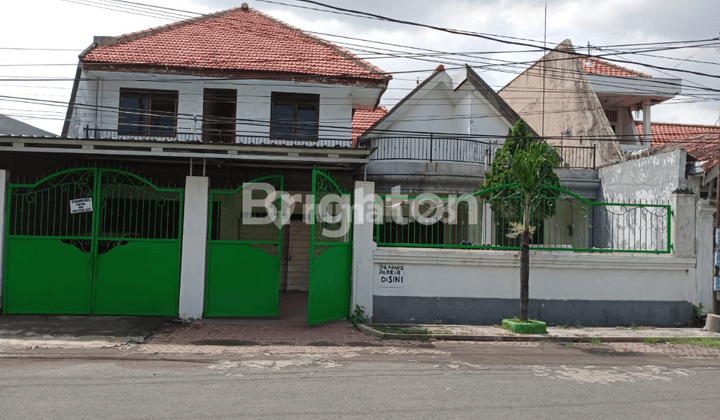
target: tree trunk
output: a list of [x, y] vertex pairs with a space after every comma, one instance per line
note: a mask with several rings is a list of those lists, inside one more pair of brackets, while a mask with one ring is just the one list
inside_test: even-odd
[[530, 220], [530, 205], [526, 202], [523, 220], [524, 222], [524, 230], [522, 234], [522, 239], [520, 257], [520, 319], [524, 321], [528, 320], [529, 292], [529, 264]]

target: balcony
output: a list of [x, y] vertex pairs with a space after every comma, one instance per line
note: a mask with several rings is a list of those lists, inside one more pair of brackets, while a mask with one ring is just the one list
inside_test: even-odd
[[314, 140], [306, 140], [278, 139], [267, 136], [253, 136], [229, 134], [225, 133], [210, 138], [223, 140], [221, 141], [204, 141], [203, 132], [177, 132], [171, 136], [123, 134], [116, 130], [100, 129], [85, 127], [85, 138], [91, 139], [112, 140], [153, 141], [178, 142], [191, 142], [211, 144], [223, 144], [277, 146], [296, 146], [320, 148], [353, 148], [352, 141], [350, 138], [341, 139], [333, 138], [322, 138]]
[[[490, 165], [497, 151], [503, 146], [503, 141], [464, 137], [401, 137], [361, 138], [359, 142], [361, 146], [368, 145], [376, 150], [370, 157], [370, 161], [400, 160], [405, 161], [432, 162], [454, 162], [484, 165]], [[595, 161], [596, 151], [594, 146], [552, 146], [561, 157], [561, 162], [557, 167], [569, 169], [595, 169]]]

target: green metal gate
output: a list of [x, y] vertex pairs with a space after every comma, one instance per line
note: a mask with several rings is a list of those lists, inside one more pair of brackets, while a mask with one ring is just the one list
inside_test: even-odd
[[[250, 208], [251, 203], [247, 203], [248, 210], [243, 208], [244, 196], [257, 200], [270, 200], [275, 210], [274, 216], [281, 217], [283, 209], [280, 194], [283, 189], [283, 175], [274, 175], [255, 179], [234, 190], [210, 190], [209, 236], [205, 296], [205, 317], [278, 317], [281, 246], [281, 231], [279, 223], [265, 223], [257, 224], [249, 219], [272, 218], [274, 214], [269, 214], [266, 206]], [[253, 184], [270, 186], [277, 192], [277, 198], [268, 197], [269, 191], [253, 188]]]
[[350, 194], [344, 193], [335, 180], [322, 170], [314, 169], [312, 175], [312, 193], [314, 200], [311, 231], [309, 288], [307, 322], [312, 325], [344, 318], [349, 314], [350, 304], [352, 249], [352, 211]]
[[85, 167], [61, 171], [44, 178], [33, 184], [9, 184], [6, 238], [5, 277], [3, 299], [3, 312], [17, 314], [82, 314], [175, 316], [178, 312], [183, 194], [182, 189], [160, 188], [140, 177], [121, 170]]

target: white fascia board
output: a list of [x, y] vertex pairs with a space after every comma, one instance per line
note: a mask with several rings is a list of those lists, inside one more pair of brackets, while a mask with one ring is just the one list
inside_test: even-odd
[[613, 94], [667, 98], [671, 98], [681, 93], [681, 79], [669, 78], [622, 77], [595, 75], [587, 75], [587, 78], [595, 92], [599, 94]]

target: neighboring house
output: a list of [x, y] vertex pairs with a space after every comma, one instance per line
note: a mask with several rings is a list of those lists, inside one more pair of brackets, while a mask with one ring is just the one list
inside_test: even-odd
[[[1, 196], [10, 198], [0, 206], [0, 230], [6, 232], [2, 311], [6, 313], [157, 315], [196, 318], [203, 316], [278, 316], [278, 291], [307, 292], [309, 324], [345, 317], [349, 310], [351, 232], [333, 239], [302, 221], [314, 215], [299, 203], [292, 211], [278, 199], [268, 199], [290, 219], [282, 229], [274, 224], [252, 225], [245, 218], [272, 218], [276, 215], [249, 199], [266, 199], [269, 193], [242, 186], [251, 179], [301, 197], [341, 194], [346, 199], [353, 186], [353, 171], [367, 162], [371, 149], [353, 147], [353, 116], [374, 110], [392, 77], [344, 49], [243, 5], [237, 8], [118, 37], [99, 37], [81, 54], [61, 138], [49, 140], [12, 136], [0, 138]], [[39, 253], [53, 259], [37, 265]]]
[[[651, 125], [651, 145], [655, 146], [667, 143], [685, 140], [697, 135], [716, 133], [720, 131], [720, 126], [689, 124], [653, 122]], [[644, 132], [643, 129], [643, 123], [640, 121], [635, 121], [636, 130], [638, 137], [642, 137]]]
[[[502, 144], [509, 130], [520, 118], [468, 65], [452, 76], [440, 65], [434, 72], [384, 115], [373, 114], [380, 117], [361, 136], [360, 145], [368, 145], [377, 149], [371, 156], [371, 161], [365, 169], [365, 179], [376, 182], [378, 191], [388, 191], [399, 184], [404, 192], [417, 193], [431, 191], [437, 193], [459, 193], [476, 191], [496, 151]], [[537, 134], [530, 128], [531, 133]]]
[[699, 303], [703, 304], [703, 313], [720, 311], [719, 296], [713, 296], [713, 278], [715, 274], [713, 252], [716, 241], [713, 233], [720, 229], [720, 210], [718, 173], [720, 169], [720, 128], [714, 132], [700, 134], [681, 140], [667, 142], [650, 148], [622, 163], [599, 169], [599, 175], [602, 181], [602, 198], [608, 201], [673, 202], [675, 234], [672, 240], [675, 256], [693, 259], [695, 265], [696, 287], [683, 293], [697, 294]]
[[[378, 193], [380, 200], [363, 204], [384, 217], [381, 224], [355, 226], [353, 305], [360, 305], [376, 322], [403, 323], [459, 323], [492, 324], [517, 313], [518, 279], [517, 241], [509, 236], [508, 221], [498, 213], [517, 205], [512, 199], [506, 201], [496, 192], [473, 196], [480, 206], [473, 212], [456, 198], [477, 192], [497, 148], [501, 146], [509, 128], [526, 112], [535, 136], [541, 123], [530, 106], [517, 108], [519, 115], [468, 66], [452, 78], [441, 66], [359, 137], [358, 144], [376, 148], [360, 177], [366, 180], [361, 191]], [[554, 102], [554, 116], [567, 109], [583, 136], [595, 136], [604, 130], [607, 141], [549, 138], [563, 158], [563, 168], [557, 169], [562, 184], [574, 192], [562, 191], [553, 216], [540, 221], [531, 242], [531, 316], [557, 324], [674, 326], [688, 322], [695, 304], [708, 305], [706, 273], [693, 247], [694, 209], [688, 212], [687, 196], [678, 190], [679, 172], [669, 169], [652, 181], [665, 180], [666, 197], [637, 196], [633, 179], [642, 175], [629, 171], [630, 162], [610, 167], [612, 161], [625, 159], [600, 102], [621, 105], [623, 94], [600, 94], [588, 89], [592, 76], [579, 72], [581, 64], [575, 56], [567, 64], [577, 79], [582, 101], [595, 101], [596, 108], [574, 109], [578, 101]], [[629, 109], [623, 110], [623, 125], [615, 130], [635, 130]], [[592, 68], [597, 72], [602, 65], [618, 73], [622, 70], [596, 60]], [[584, 157], [585, 151], [598, 152], [597, 161]], [[625, 187], [627, 195], [618, 193]]]
[[[597, 165], [602, 166], [624, 160], [624, 153], [648, 147], [651, 128], [651, 107], [673, 98], [680, 93], [681, 79], [657, 78], [593, 57], [576, 53], [570, 40], [566, 40], [497, 92], [511, 107], [552, 144], [595, 145], [598, 149]], [[642, 110], [646, 131], [638, 138], [632, 111]]]
[[10, 117], [0, 114], [0, 136], [4, 135], [29, 136], [54, 137], [56, 134], [51, 133]]

